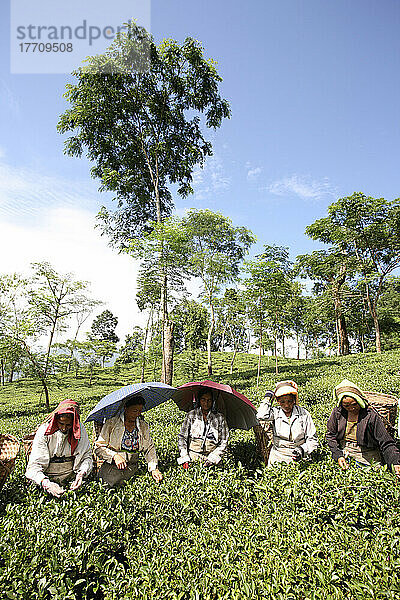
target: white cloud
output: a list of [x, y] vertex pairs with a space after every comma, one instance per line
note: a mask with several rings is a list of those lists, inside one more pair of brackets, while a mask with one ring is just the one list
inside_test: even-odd
[[262, 171], [263, 170], [259, 167], [255, 167], [253, 168], [249, 168], [247, 172], [247, 178], [249, 181], [253, 181], [257, 179], [261, 173]]
[[203, 170], [196, 166], [193, 173], [193, 178], [194, 200], [200, 200], [209, 199], [209, 197], [229, 188], [231, 184], [231, 178], [226, 173], [221, 159], [218, 154], [214, 154], [214, 155], [206, 159]]
[[[101, 237], [99, 230], [94, 228], [96, 221], [95, 216], [99, 207], [99, 196], [91, 182], [72, 181], [59, 177], [38, 172], [28, 168], [11, 166], [4, 159], [0, 161], [0, 240], [1, 274], [17, 272], [27, 275], [31, 273], [30, 262], [48, 261], [60, 274], [72, 273], [76, 279], [90, 282], [90, 296], [105, 303], [98, 307], [82, 327], [80, 338], [90, 327], [92, 318], [107, 308], [119, 319], [117, 333], [122, 342], [135, 325], [145, 326], [146, 315], [139, 311], [135, 301], [137, 275], [140, 263], [125, 254], [119, 254], [108, 246], [106, 237]], [[210, 189], [216, 189], [224, 182], [218, 177], [219, 166], [209, 166]], [[197, 296], [199, 289], [198, 281], [189, 281], [189, 292]], [[185, 207], [175, 212], [182, 217], [189, 208]], [[203, 175], [201, 171], [198, 177], [201, 184]]]
[[186, 206], [188, 207], [175, 208], [173, 212], [173, 215], [180, 218], [184, 218], [187, 214], [190, 209], [190, 207]]
[[[44, 212], [41, 224], [20, 224], [0, 223], [0, 255], [2, 259], [2, 273], [18, 272], [26, 274], [30, 271], [29, 266], [31, 262], [47, 260], [59, 273], [73, 273], [76, 279], [89, 281], [92, 297], [105, 303], [96, 309], [93, 316], [108, 308], [119, 320], [117, 332], [122, 341], [126, 334], [131, 332], [133, 325], [144, 325], [145, 315], [139, 312], [135, 303], [136, 285], [136, 277], [139, 264], [127, 255], [121, 255], [107, 246], [107, 241], [94, 228], [95, 221], [93, 213], [77, 208], [57, 207]], [[86, 330], [91, 326], [90, 318], [85, 324]]]
[[275, 195], [281, 196], [296, 195], [305, 200], [317, 200], [327, 196], [331, 196], [333, 197], [337, 195], [335, 190], [327, 179], [323, 179], [322, 181], [313, 180], [309, 177], [295, 174], [290, 177], [283, 178], [274, 182], [267, 188], [269, 192]]
[[[20, 104], [18, 99], [4, 79], [0, 79], [0, 102], [5, 108], [9, 112], [15, 117], [20, 117]], [[4, 111], [4, 107], [2, 110]]]
[[89, 208], [99, 205], [99, 196], [94, 190], [90, 182], [72, 181], [57, 176], [49, 175], [24, 167], [17, 167], [7, 164], [4, 160], [0, 160], [0, 214], [3, 213], [7, 218], [22, 220], [41, 218], [43, 212], [54, 206], [62, 205], [71, 207], [78, 206]]

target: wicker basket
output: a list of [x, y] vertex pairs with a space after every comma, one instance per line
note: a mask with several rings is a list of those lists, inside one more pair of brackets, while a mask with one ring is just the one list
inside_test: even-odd
[[383, 421], [387, 430], [392, 437], [396, 437], [396, 420], [399, 403], [398, 398], [393, 395], [368, 391], [364, 391], [363, 393], [367, 399], [371, 407], [379, 414]]
[[22, 438], [22, 444], [24, 449], [26, 461], [28, 461], [32, 448], [33, 441], [37, 430], [34, 431], [26, 435]]
[[7, 478], [14, 468], [15, 462], [17, 456], [19, 451], [20, 445], [17, 439], [13, 436], [6, 434], [1, 434], [0, 437], [0, 491], [3, 486]]
[[253, 427], [256, 443], [257, 453], [267, 465], [269, 456], [271, 450], [273, 437], [273, 429], [271, 423], [261, 423]]

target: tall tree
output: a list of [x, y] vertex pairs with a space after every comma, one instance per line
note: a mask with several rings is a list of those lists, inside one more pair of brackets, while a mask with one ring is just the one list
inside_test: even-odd
[[357, 269], [360, 274], [361, 282], [365, 290], [366, 301], [374, 324], [376, 347], [377, 352], [381, 352], [381, 344], [378, 311], [378, 304], [386, 279], [400, 263], [400, 200], [387, 201], [383, 198], [374, 198], [359, 192], [355, 192], [350, 196], [341, 198], [328, 207], [328, 217], [316, 221], [306, 229], [307, 234], [314, 239], [333, 245], [341, 251], [347, 253], [355, 258], [357, 262]]
[[[103, 207], [99, 213], [100, 225], [112, 244], [119, 249], [129, 246], [131, 238], [137, 237], [152, 227], [151, 222], [155, 220], [159, 223], [170, 214], [173, 204], [170, 185], [176, 185], [178, 195], [185, 197], [192, 192], [192, 176], [195, 166], [203, 166], [205, 158], [213, 153], [211, 143], [205, 139], [202, 128], [219, 128], [223, 119], [230, 116], [229, 103], [218, 94], [218, 86], [221, 80], [214, 62], [204, 58], [202, 45], [189, 37], [181, 44], [169, 39], [156, 46], [151, 36], [142, 28], [133, 24], [125, 31], [121, 31], [109, 49], [102, 55], [87, 59], [86, 66], [74, 72], [78, 84], [68, 84], [65, 96], [72, 106], [60, 118], [58, 128], [61, 133], [74, 132], [66, 141], [65, 152], [71, 156], [82, 156], [84, 149], [94, 165], [91, 170], [92, 176], [101, 180], [100, 190], [114, 191], [118, 209], [111, 211]], [[168, 320], [165, 298], [167, 291], [167, 281], [162, 277], [161, 292], [163, 354], [163, 366], [167, 363], [172, 353], [167, 344], [173, 345], [173, 329]], [[148, 60], [144, 72], [137, 69], [136, 56], [147, 55]]]
[[141, 383], [145, 381], [146, 358], [150, 335], [153, 327], [154, 320], [158, 320], [157, 316], [160, 311], [160, 300], [159, 269], [154, 267], [150, 261], [144, 261], [140, 268], [137, 279], [137, 285], [136, 302], [140, 311], [148, 311], [144, 335], [142, 350]]
[[90, 338], [105, 341], [116, 343], [119, 341], [119, 338], [115, 332], [115, 330], [118, 324], [118, 317], [115, 317], [111, 311], [107, 309], [98, 315], [93, 321], [91, 327]]
[[44, 377], [47, 373], [50, 354], [56, 330], [65, 329], [66, 321], [71, 315], [81, 312], [83, 307], [91, 304], [91, 300], [83, 293], [87, 291], [88, 282], [74, 280], [73, 275], [69, 273], [64, 275], [59, 274], [48, 262], [32, 262], [33, 275], [28, 293], [28, 300], [34, 316], [47, 332], [49, 336], [44, 368]]
[[251, 232], [245, 227], [234, 227], [230, 219], [218, 213], [214, 213], [209, 210], [190, 210], [187, 215], [182, 221], [182, 228], [186, 231], [190, 241], [190, 249], [188, 260], [192, 274], [201, 279], [203, 286], [203, 296], [210, 310], [211, 319], [207, 339], [208, 365], [208, 376], [212, 375], [211, 341], [215, 323], [215, 313], [214, 309], [216, 297], [223, 286], [238, 279], [240, 266], [255, 238]]
[[321, 250], [315, 251], [310, 254], [297, 256], [295, 268], [296, 273], [303, 277], [307, 277], [314, 281], [315, 285], [315, 290], [317, 293], [326, 292], [331, 295], [335, 313], [335, 319], [337, 335], [337, 344], [338, 348], [337, 353], [340, 355], [347, 355], [350, 351], [350, 347], [343, 304], [343, 287], [350, 272], [354, 271], [354, 262], [346, 253], [333, 249], [329, 251]]
[[276, 371], [278, 374], [277, 344], [279, 331], [285, 328], [285, 307], [292, 295], [292, 283], [293, 277], [292, 264], [289, 260], [288, 248], [265, 244], [263, 253], [257, 256], [255, 260], [248, 261], [244, 267], [249, 276], [245, 281], [248, 300], [253, 308], [251, 312], [253, 319], [258, 320], [259, 336], [259, 359], [257, 385], [259, 381], [263, 334], [263, 330], [266, 320], [273, 334]]
[[230, 367], [230, 372], [232, 375], [235, 358], [238, 351], [244, 351], [247, 344], [247, 339], [246, 320], [247, 316], [246, 307], [246, 301], [243, 291], [233, 288], [229, 288], [225, 290], [223, 297], [219, 298], [218, 302], [219, 312], [224, 319], [223, 324], [224, 340], [223, 345], [227, 344], [232, 351], [232, 357]]
[[174, 308], [171, 315], [177, 331], [176, 336], [176, 341], [180, 350], [206, 350], [207, 336], [209, 326], [209, 315], [207, 309], [201, 304], [193, 300], [189, 300], [185, 298], [178, 304]]
[[[174, 341], [173, 336], [174, 322], [169, 319], [169, 310], [185, 292], [185, 280], [189, 277], [188, 254], [190, 250], [187, 233], [182, 227], [179, 219], [170, 217], [161, 223], [155, 223], [151, 232], [146, 232], [138, 239], [132, 241], [129, 251], [134, 257], [142, 259], [141, 276], [142, 283], [154, 290], [162, 288], [165, 283], [165, 292], [162, 296], [161, 314], [163, 315], [161, 326], [161, 333], [164, 339], [169, 338], [169, 343], [164, 346], [162, 365], [162, 381], [172, 385], [173, 373], [173, 361]], [[165, 326], [165, 318], [168, 318], [168, 326]]]
[[45, 334], [45, 329], [42, 323], [27, 305], [26, 299], [29, 292], [30, 281], [16, 274], [11, 275], [5, 275], [0, 278], [0, 331], [2, 335], [18, 354], [25, 357], [32, 367], [31, 373], [40, 380], [44, 391], [46, 408], [50, 410], [50, 401], [44, 364], [43, 355], [35, 351], [34, 347], [41, 335]]
[[135, 362], [142, 357], [143, 351], [144, 332], [142, 328], [136, 325], [133, 329], [132, 333], [125, 336], [125, 342], [123, 346], [119, 349], [119, 354], [115, 364], [127, 364]]

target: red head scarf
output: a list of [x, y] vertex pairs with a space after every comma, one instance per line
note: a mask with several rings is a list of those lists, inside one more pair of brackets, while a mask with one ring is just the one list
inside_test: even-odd
[[59, 430], [59, 426], [57, 416], [64, 415], [71, 415], [73, 418], [72, 427], [68, 434], [68, 440], [71, 446], [71, 454], [73, 454], [81, 437], [80, 423], [79, 418], [79, 407], [78, 403], [69, 399], [61, 402], [55, 411], [51, 415], [49, 424], [45, 432], [45, 435], [50, 435]]

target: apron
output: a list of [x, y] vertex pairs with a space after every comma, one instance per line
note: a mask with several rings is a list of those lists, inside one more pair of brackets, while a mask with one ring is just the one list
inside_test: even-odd
[[125, 455], [125, 458], [128, 463], [126, 469], [118, 469], [114, 462], [110, 463], [104, 461], [100, 468], [98, 475], [98, 479], [110, 487], [115, 487], [128, 480], [134, 476], [138, 468], [139, 452], [129, 452], [125, 451], [117, 453], [121, 455]]
[[45, 475], [52, 481], [54, 481], [59, 484], [62, 484], [75, 477], [75, 474], [73, 470], [74, 459], [73, 455], [69, 457], [64, 457], [60, 461], [57, 456], [50, 460], [48, 467], [44, 471]]
[[273, 443], [269, 457], [268, 466], [278, 462], [283, 463], [288, 463], [292, 462], [293, 458], [293, 450], [301, 445], [305, 443], [305, 438], [299, 438], [296, 442], [275, 436], [273, 437]]
[[363, 466], [371, 466], [371, 463], [374, 462], [378, 464], [382, 464], [381, 454], [378, 448], [374, 449], [368, 448], [364, 446], [359, 446], [357, 442], [341, 440], [339, 444], [344, 453], [345, 458], [349, 457], [354, 459], [357, 463]]
[[195, 438], [196, 439], [191, 439], [189, 447], [189, 454], [190, 458], [194, 461], [199, 460], [206, 460], [208, 455], [217, 448], [217, 444], [207, 439], [204, 441], [203, 439]]

